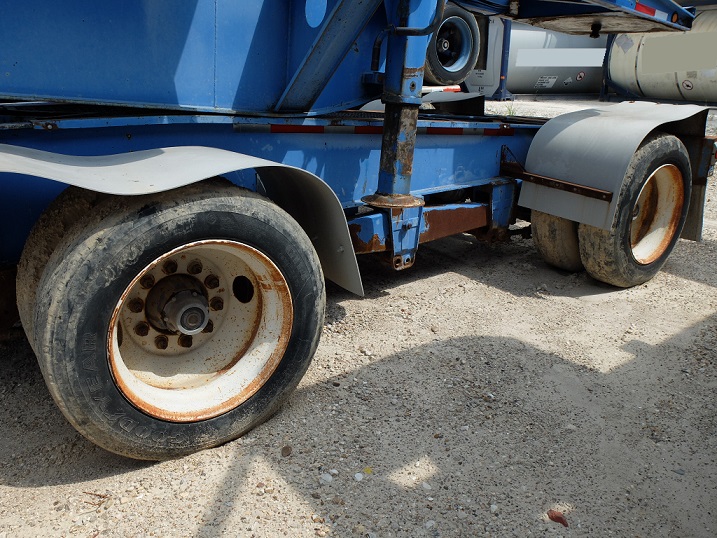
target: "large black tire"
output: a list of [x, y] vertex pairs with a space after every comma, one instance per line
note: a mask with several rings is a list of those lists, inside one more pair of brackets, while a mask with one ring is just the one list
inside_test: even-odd
[[82, 218], [86, 216], [105, 195], [71, 186], [64, 190], [46, 209], [35, 224], [26, 242], [18, 265], [16, 283], [16, 292], [18, 311], [23, 328], [30, 344], [34, 349], [34, 324], [33, 315], [38, 284], [50, 257], [62, 239]]
[[161, 460], [180, 456], [231, 441], [270, 417], [294, 389], [308, 367], [318, 344], [325, 308], [325, 288], [319, 260], [308, 237], [293, 219], [271, 202], [255, 194], [229, 186], [204, 183], [168, 194], [104, 200], [63, 239], [48, 261], [38, 287], [34, 318], [34, 339], [40, 365], [50, 391], [65, 416], [81, 434], [109, 451], [138, 459]]
[[531, 228], [534, 245], [545, 262], [559, 269], [574, 272], [582, 271], [583, 267], [578, 244], [577, 222], [572, 221], [535, 210], [531, 210]]
[[651, 279], [664, 264], [679, 238], [687, 216], [691, 191], [691, 170], [688, 152], [680, 140], [674, 136], [661, 133], [652, 133], [640, 146], [629, 164], [617, 203], [617, 211], [610, 231], [583, 224], [578, 225], [578, 233], [581, 259], [587, 271], [593, 278], [618, 287], [629, 287], [641, 284]]
[[438, 29], [433, 34], [429, 43], [424, 70], [424, 80], [425, 84], [442, 85], [456, 85], [464, 81], [475, 66], [480, 52], [480, 32], [474, 15], [455, 5], [450, 4], [445, 7], [443, 19]]

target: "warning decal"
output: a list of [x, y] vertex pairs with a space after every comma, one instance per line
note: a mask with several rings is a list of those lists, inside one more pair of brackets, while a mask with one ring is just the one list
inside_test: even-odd
[[543, 89], [552, 88], [558, 78], [557, 76], [542, 76], [538, 78], [534, 88], [539, 89]]

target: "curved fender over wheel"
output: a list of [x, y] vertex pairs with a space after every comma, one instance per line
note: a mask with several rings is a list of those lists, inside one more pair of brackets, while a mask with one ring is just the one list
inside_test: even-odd
[[625, 102], [596, 109], [590, 109], [562, 115], [547, 122], [537, 133], [530, 146], [525, 167], [528, 172], [610, 192], [613, 200], [609, 202], [538, 184], [523, 182], [519, 200], [521, 206], [606, 230], [612, 229], [617, 218], [619, 197], [629, 165], [638, 148], [650, 133], [656, 130], [676, 134], [681, 137], [699, 139], [704, 137], [708, 109], [700, 106], [658, 104], [646, 102]]
[[325, 293], [320, 263], [311, 242], [298, 224], [274, 203], [254, 193], [216, 180], [165, 193], [133, 197], [106, 197], [73, 224], [50, 256], [39, 282], [32, 315], [34, 348], [50, 392], [65, 416], [82, 435], [110, 451], [140, 459], [158, 460], [176, 457], [230, 441], [269, 418], [292, 392], [307, 369], [318, 344], [324, 315]]
[[320, 178], [304, 170], [259, 158], [211, 147], [191, 146], [160, 148], [123, 154], [90, 157], [63, 155], [4, 144], [0, 144], [0, 171], [40, 177], [102, 193], [121, 195], [136, 195], [164, 192], [227, 173], [247, 169], [258, 170], [267, 189], [266, 194], [291, 215], [306, 231], [319, 255], [326, 278], [354, 293], [363, 296], [363, 289], [356, 259], [342, 206], [332, 189]]

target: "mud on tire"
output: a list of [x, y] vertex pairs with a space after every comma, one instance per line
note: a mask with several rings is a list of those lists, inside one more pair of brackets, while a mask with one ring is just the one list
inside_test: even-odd
[[289, 216], [271, 202], [251, 192], [216, 184], [199, 184], [171, 193], [133, 198], [113, 197], [104, 201], [63, 239], [50, 258], [38, 287], [34, 315], [34, 345], [48, 388], [63, 413], [78, 431], [103, 448], [132, 458], [155, 460], [177, 457], [232, 440], [270, 417], [293, 390], [308, 367], [318, 343], [324, 313], [325, 289], [318, 258], [303, 230]]

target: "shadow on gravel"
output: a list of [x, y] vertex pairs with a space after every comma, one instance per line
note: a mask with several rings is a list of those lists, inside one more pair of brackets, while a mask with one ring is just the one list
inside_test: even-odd
[[[82, 482], [133, 471], [152, 464], [129, 460], [104, 451], [85, 439], [72, 428], [55, 405], [47, 390], [32, 350], [23, 336], [0, 342], [0, 401], [3, 411], [0, 415], [0, 482], [9, 486], [38, 487]], [[460, 235], [421, 248], [418, 263], [410, 270], [397, 273], [371, 259], [360, 260], [368, 300], [388, 294], [395, 287], [447, 272], [458, 273], [489, 286], [510, 290], [515, 286], [516, 270], [520, 273], [542, 272], [553, 289], [552, 282], [565, 281], [567, 277], [546, 267], [533, 250], [531, 242], [522, 240], [500, 245], [484, 245]], [[326, 323], [334, 323], [345, 318], [345, 309], [340, 303], [346, 300], [356, 300], [355, 296], [329, 282]], [[523, 290], [524, 296], [537, 294], [534, 276], [526, 281], [534, 283]], [[585, 287], [594, 292], [590, 284], [581, 284], [579, 288]], [[22, 413], [13, 413], [20, 408]]]
[[[428, 422], [435, 424], [429, 437], [413, 448], [417, 455], [440, 442], [431, 436], [446, 428], [490, 428], [499, 428], [501, 435], [517, 435], [522, 432], [511, 432], [510, 412], [502, 416], [505, 424], [499, 425], [490, 410], [496, 405], [504, 409], [514, 406], [524, 414], [543, 406], [545, 385], [561, 385], [561, 374], [555, 375], [555, 364], [590, 383], [613, 378], [587, 370], [516, 340], [491, 336], [487, 338], [442, 340], [390, 358], [351, 373], [352, 378], [334, 380], [338, 388], [329, 383], [301, 391], [289, 402], [293, 413], [311, 408], [311, 394], [329, 390], [355, 404], [350, 421], [362, 424], [371, 441], [365, 444], [391, 445], [389, 441], [374, 438], [380, 430], [384, 434], [395, 428], [408, 438], [412, 427], [419, 433]], [[129, 460], [106, 452], [83, 438], [68, 424], [49, 396], [32, 351], [24, 338], [0, 343], [0, 431], [0, 482], [9, 486], [36, 487], [83, 482], [142, 469], [151, 464]], [[457, 273], [482, 284], [521, 296], [538, 296], [544, 286], [554, 295], [581, 297], [621, 292], [592, 280], [584, 274], [569, 274], [553, 270], [544, 264], [529, 240], [517, 239], [508, 244], [484, 245], [464, 235], [421, 246], [415, 267], [398, 273], [367, 259], [360, 260], [368, 300], [385, 295], [396, 287], [448, 272]], [[530, 443], [543, 445], [548, 438], [557, 443], [565, 433], [554, 434], [555, 424], [544, 423], [553, 415], [563, 422], [565, 409], [556, 409], [536, 417]], [[334, 285], [328, 284], [327, 324], [344, 319], [345, 310], [341, 302], [357, 298]], [[668, 265], [669, 272], [690, 279], [693, 272], [682, 273], [683, 261], [691, 258], [693, 249], [701, 249], [705, 245], [683, 242], [677, 261]], [[512, 403], [501, 397], [499, 405], [485, 399], [488, 393], [498, 394], [505, 390], [505, 371], [511, 371], [510, 378], [521, 380], [524, 385], [512, 387], [516, 397]], [[375, 378], [377, 369], [379, 379], [392, 381], [363, 396], [360, 380], [365, 372]], [[422, 372], [407, 370], [403, 355], [421, 356]], [[656, 350], [643, 349], [636, 343], [635, 352], [641, 364], [648, 364]], [[312, 424], [302, 439], [310, 446], [311, 435], [331, 435]], [[456, 434], [467, 438], [475, 434], [481, 439], [485, 432], [469, 434]], [[704, 323], [714, 328], [716, 323], [713, 317]], [[550, 371], [549, 380], [535, 383]], [[526, 396], [535, 402], [529, 406], [524, 404]], [[403, 459], [408, 463], [414, 457], [407, 453]], [[452, 385], [451, 374], [461, 380]], [[403, 403], [393, 405], [391, 395]], [[361, 445], [361, 438], [347, 440]], [[388, 419], [381, 415], [384, 409], [389, 411]], [[468, 455], [476, 449], [467, 445]], [[636, 376], [635, 387], [643, 382]], [[409, 447], [393, 447], [400, 452]], [[332, 422], [324, 423], [333, 430]], [[713, 278], [706, 283], [716, 285]]]
[[[585, 272], [573, 273], [556, 269], [546, 264], [535, 249], [531, 239], [515, 238], [505, 243], [487, 244], [476, 241], [472, 236], [465, 234], [442, 239], [420, 247], [413, 267], [403, 271], [395, 271], [372, 256], [359, 257], [359, 265], [365, 288], [365, 297], [369, 299], [385, 296], [393, 289], [429, 278], [450, 273], [459, 274], [466, 278], [517, 297], [536, 297], [547, 290], [554, 295], [572, 297], [597, 296], [618, 292], [622, 290], [592, 279]], [[355, 296], [334, 286], [330, 290], [338, 302]]]
[[[627, 520], [639, 521], [645, 535], [669, 534], [699, 537], [709, 527], [715, 510], [714, 483], [714, 438], [704, 434], [715, 427], [714, 387], [699, 377], [706, 367], [713, 370], [717, 315], [713, 315], [677, 337], [652, 347], [634, 339], [623, 345], [635, 359], [606, 375], [516, 339], [498, 336], [447, 338], [400, 352], [298, 390], [278, 416], [223, 449], [221, 482], [217, 483], [213, 498], [202, 499], [204, 523], [192, 536], [240, 535], [249, 528], [263, 536], [259, 520], [241, 509], [241, 496], [256, 491], [249, 477], [254, 462], [264, 462], [274, 471], [282, 496], [266, 495], [264, 513], [280, 517], [283, 499], [290, 493], [316, 518], [316, 529], [328, 528], [339, 537], [358, 532], [412, 536], [434, 536], [433, 527], [443, 536], [504, 535], [503, 516], [519, 536], [556, 523], [539, 521], [548, 509], [560, 508], [569, 522], [589, 535], [621, 534]], [[0, 416], [0, 481], [8, 487], [36, 487], [85, 483], [146, 468], [151, 465], [114, 456], [85, 441], [68, 425], [50, 399], [26, 341], [0, 346], [0, 393], [5, 411]], [[211, 450], [199, 455], [205, 466], [214, 466]], [[669, 364], [667, 379], [660, 376], [658, 365]], [[293, 447], [289, 458], [279, 455], [284, 445]], [[330, 482], [319, 478], [335, 469]]]
[[[279, 415], [234, 446], [223, 484], [218, 485], [214, 499], [208, 500], [202, 520], [214, 522], [197, 530], [198, 537], [249, 530], [262, 536], [261, 522], [251, 514], [244, 517], [227, 513], [226, 503], [256, 491], [247, 476], [256, 461], [272, 467], [282, 495], [264, 500], [263, 511], [281, 518], [281, 498], [297, 495], [315, 516], [315, 529], [331, 529], [336, 536], [373, 532], [378, 535], [425, 536], [526, 535], [540, 530], [546, 510], [559, 507], [579, 533], [589, 535], [623, 534], [629, 522], [639, 521], [640, 535], [706, 536], [716, 508], [712, 479], [717, 469], [712, 455], [715, 439], [705, 434], [716, 424], [711, 385], [699, 377], [714, 343], [717, 316], [712, 316], [674, 339], [654, 346], [634, 340], [623, 345], [635, 359], [605, 375], [515, 339], [497, 336], [450, 338], [410, 349], [299, 390]], [[524, 523], [502, 529], [502, 517]], [[291, 457], [280, 457], [281, 445], [291, 445]], [[659, 375], [669, 363], [667, 380]], [[331, 472], [331, 480], [320, 478]]]

